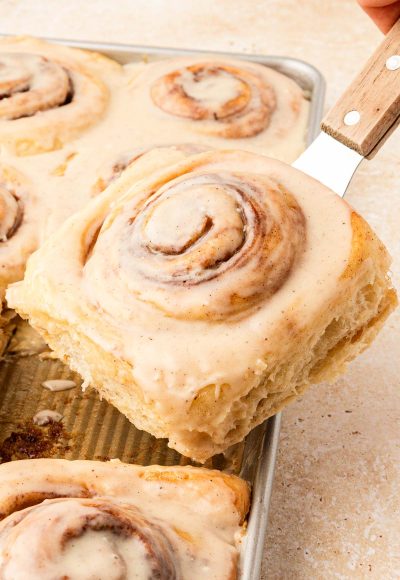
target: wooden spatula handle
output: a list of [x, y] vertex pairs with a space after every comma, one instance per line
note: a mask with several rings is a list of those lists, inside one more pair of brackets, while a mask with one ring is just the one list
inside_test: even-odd
[[395, 122], [400, 115], [400, 19], [394, 26], [362, 70], [332, 109], [328, 113], [324, 119], [321, 126], [324, 131], [366, 157], [377, 145]]

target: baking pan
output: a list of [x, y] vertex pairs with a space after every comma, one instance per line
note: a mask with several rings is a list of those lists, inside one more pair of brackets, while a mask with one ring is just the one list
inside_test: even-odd
[[[10, 343], [0, 370], [0, 461], [31, 457], [60, 457], [68, 459], [90, 459], [105, 460], [118, 457], [122, 461], [141, 464], [184, 465], [192, 462], [168, 448], [165, 440], [159, 440], [135, 428], [122, 414], [109, 404], [100, 400], [93, 390], [81, 391], [79, 377], [58, 361], [51, 358], [38, 337], [25, 323], [18, 322], [16, 333]], [[253, 430], [243, 443], [236, 445], [223, 455], [216, 456], [207, 462], [207, 467], [221, 469], [240, 475], [252, 484], [252, 501], [246, 537], [242, 547], [240, 580], [259, 580], [260, 573], [279, 437], [281, 415], [277, 414]], [[122, 63], [145, 61], [170, 57], [209, 55], [231, 57], [256, 62], [273, 68], [293, 79], [301, 86], [310, 102], [310, 111], [306, 139], [309, 144], [318, 132], [324, 102], [325, 84], [322, 76], [313, 66], [293, 58], [220, 52], [199, 51], [54, 39], [50, 38], [52, 42], [100, 52]], [[32, 419], [37, 411], [48, 409], [58, 412], [64, 417], [60, 423], [51, 423], [42, 427], [33, 424]], [[78, 386], [68, 391], [51, 392], [41, 385], [47, 379], [72, 379]]]

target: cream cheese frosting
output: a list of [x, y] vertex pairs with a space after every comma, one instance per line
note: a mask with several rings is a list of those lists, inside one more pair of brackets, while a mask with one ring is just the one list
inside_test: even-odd
[[[207, 55], [206, 64], [228, 70], [222, 76], [206, 77], [204, 82], [195, 82], [187, 72], [183, 85], [194, 98], [212, 110], [235, 100], [239, 89], [245, 87], [245, 92], [251, 90], [254, 78], [259, 86], [271, 96], [267, 99], [268, 119], [263, 130], [253, 135], [236, 138], [205, 132], [201, 129], [203, 121], [195, 121], [167, 113], [153, 103], [151, 93], [154, 82], [177, 69], [185, 71], [187, 67], [201, 67], [205, 60], [194, 57], [168, 59], [150, 63], [136, 62], [122, 67], [102, 66], [102, 56], [88, 53], [88, 62], [95, 73], [106, 83], [110, 97], [102, 114], [76, 138], [64, 143], [62, 149], [16, 159], [11, 148], [5, 147], [1, 154], [3, 161], [26, 173], [34, 182], [40, 194], [42, 212], [41, 239], [56, 230], [67, 217], [76, 211], [106, 186], [115, 167], [122, 166], [129, 160], [153, 147], [194, 144], [202, 150], [231, 147], [262, 153], [291, 163], [304, 148], [309, 106], [301, 88], [288, 77], [262, 65], [231, 59], [222, 59]], [[29, 39], [18, 39], [13, 43], [2, 46], [9, 58], [20, 49], [28, 52], [29, 47], [50, 58], [52, 51], [61, 62], [65, 48]], [[69, 48], [66, 53], [70, 59], [73, 52]], [[239, 79], [228, 72], [235, 71]], [[251, 107], [255, 106], [250, 93]]]
[[[232, 580], [237, 577], [238, 545], [243, 529], [242, 524], [248, 508], [248, 489], [246, 484], [238, 478], [203, 469], [187, 467], [143, 467], [123, 464], [117, 461], [106, 463], [88, 461], [42, 460], [17, 461], [1, 466], [0, 513], [5, 518], [0, 524], [0, 574], [5, 580], [28, 578], [45, 580], [57, 577], [140, 580], [157, 577], [164, 580], [195, 579]], [[18, 505], [24, 502], [33, 506], [22, 509]]]
[[[29, 312], [35, 324], [35, 312], [42, 312], [83, 334], [115, 357], [128, 363], [133, 383], [139, 388], [141, 398], [174, 427], [175, 440], [184, 439], [188, 429], [201, 429], [203, 418], [191, 415], [194, 404], [204, 389], [213, 386], [217, 398], [223, 399], [211, 428], [216, 430], [227, 418], [239, 399], [256, 386], [268, 363], [268, 357], [286, 352], [294, 328], [300, 331], [336, 298], [337, 285], [350, 258], [352, 247], [352, 209], [333, 193], [314, 180], [277, 161], [245, 152], [212, 152], [195, 155], [176, 163], [177, 151], [160, 150], [143, 157], [85, 209], [71, 218], [30, 260], [25, 282], [9, 289], [8, 298], [12, 306]], [[273, 241], [265, 243], [267, 233], [259, 227], [270, 229]], [[36, 302], [35, 292], [42, 286], [40, 307]], [[204, 219], [212, 221], [208, 231], [204, 231]], [[153, 253], [152, 261], [142, 257], [149, 251]], [[176, 164], [157, 171], [169, 161]], [[218, 225], [222, 216], [227, 229]], [[178, 228], [181, 217], [184, 229]]]

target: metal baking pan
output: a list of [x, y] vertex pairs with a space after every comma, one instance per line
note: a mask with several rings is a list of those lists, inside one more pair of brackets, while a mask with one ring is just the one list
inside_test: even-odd
[[[39, 354], [41, 343], [31, 332], [27, 338], [25, 323], [19, 323], [16, 336], [10, 343], [5, 359], [0, 368], [0, 461], [31, 457], [60, 457], [70, 459], [92, 459], [105, 460], [117, 457], [122, 461], [143, 464], [191, 464], [190, 460], [167, 447], [165, 440], [158, 440], [146, 433], [137, 430], [125, 417], [109, 404], [100, 400], [94, 391], [83, 392], [79, 389], [80, 379], [60, 362]], [[252, 500], [247, 532], [242, 551], [240, 580], [259, 580], [260, 573], [279, 437], [281, 415], [277, 414], [253, 430], [242, 444], [235, 445], [227, 454], [213, 457], [206, 466], [237, 473], [252, 484]], [[209, 54], [248, 60], [271, 67], [293, 79], [301, 86], [310, 102], [310, 111], [306, 139], [309, 144], [318, 132], [324, 102], [325, 84], [322, 76], [313, 66], [293, 58], [220, 52], [185, 50], [167, 48], [64, 40], [49, 38], [53, 42], [100, 52], [123, 64], [130, 62], [145, 61], [169, 57]], [[43, 427], [34, 426], [31, 419], [37, 411], [50, 408], [64, 415], [61, 423]], [[68, 391], [51, 392], [40, 386], [44, 380], [56, 378], [74, 379], [78, 387]]]

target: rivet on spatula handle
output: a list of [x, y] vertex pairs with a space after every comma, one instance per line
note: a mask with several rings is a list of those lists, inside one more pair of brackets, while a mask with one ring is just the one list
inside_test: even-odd
[[321, 126], [324, 131], [362, 155], [367, 156], [378, 144], [400, 115], [400, 19], [391, 30], [360, 73], [335, 105], [328, 113], [324, 119]]

